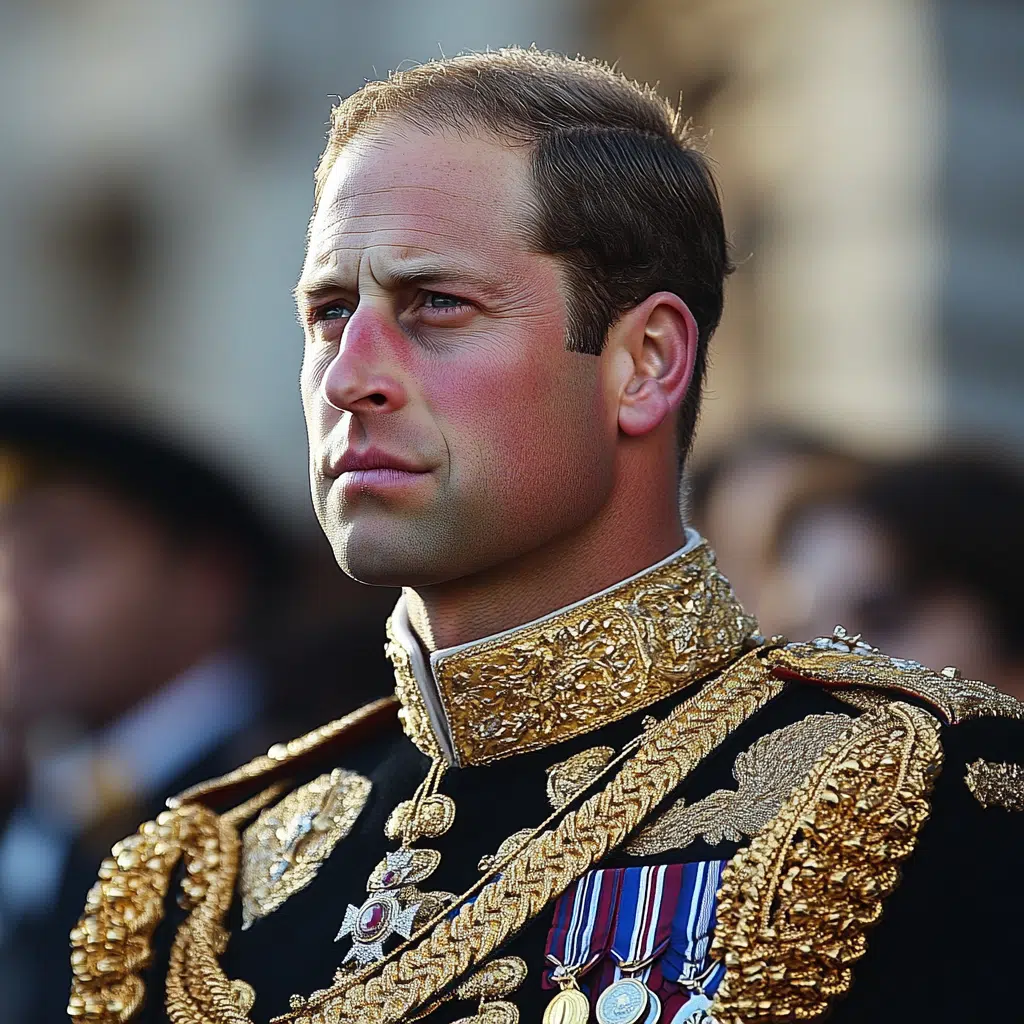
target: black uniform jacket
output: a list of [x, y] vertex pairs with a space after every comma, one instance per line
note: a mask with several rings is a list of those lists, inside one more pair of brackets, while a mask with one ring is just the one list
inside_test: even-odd
[[[693, 977], [724, 968], [706, 1010], [719, 1022], [806, 1019], [851, 1022], [1024, 1020], [1017, 979], [1024, 891], [1017, 874], [1024, 824], [1021, 705], [982, 684], [886, 657], [843, 631], [806, 645], [764, 641], [738, 606], [702, 542], [610, 591], [515, 631], [425, 661], [397, 623], [392, 638], [399, 702], [386, 700], [288, 745], [220, 780], [185, 793], [159, 823], [145, 827], [106, 863], [73, 940], [72, 1013], [77, 1019], [194, 1022], [479, 1020], [539, 1022], [561, 987], [584, 991], [591, 1010], [617, 977], [611, 940], [594, 943], [592, 964], [568, 964], [560, 986], [547, 955], [569, 957], [554, 922], [573, 912], [607, 916], [610, 930], [655, 898], [622, 896], [614, 911], [587, 902], [586, 879], [611, 869], [727, 862], [718, 887], [711, 942], [688, 948]], [[679, 1007], [701, 990], [657, 959], [637, 974], [657, 994], [639, 1019], [683, 1022]], [[600, 1020], [628, 1019], [628, 1005], [598, 1010]]]

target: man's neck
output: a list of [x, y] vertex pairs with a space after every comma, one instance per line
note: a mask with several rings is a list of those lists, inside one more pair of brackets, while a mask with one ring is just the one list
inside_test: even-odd
[[637, 573], [664, 558], [685, 544], [684, 529], [674, 504], [658, 512], [646, 508], [645, 523], [627, 522], [625, 516], [598, 517], [579, 531], [482, 572], [435, 586], [406, 589], [405, 595], [410, 624], [428, 652], [448, 648], [510, 629], [583, 599]]

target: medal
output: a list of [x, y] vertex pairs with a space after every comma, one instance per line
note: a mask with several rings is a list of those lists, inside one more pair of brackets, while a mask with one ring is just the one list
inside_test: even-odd
[[440, 892], [421, 892], [413, 886], [431, 875], [440, 864], [441, 856], [436, 850], [411, 847], [419, 838], [437, 838], [451, 828], [455, 817], [455, 806], [450, 798], [437, 792], [445, 771], [443, 763], [435, 760], [412, 800], [399, 804], [392, 812], [384, 829], [389, 838], [402, 839], [399, 850], [388, 853], [373, 871], [367, 883], [368, 897], [361, 906], [348, 905], [335, 941], [350, 936], [352, 945], [342, 961], [343, 965], [353, 962], [360, 967], [379, 961], [386, 956], [385, 944], [394, 936], [409, 940], [415, 932], [418, 917], [421, 924], [432, 917], [454, 898], [451, 894]]
[[555, 967], [543, 975], [542, 984], [548, 988], [558, 986], [560, 990], [549, 1003], [543, 1015], [543, 1024], [586, 1024], [590, 1016], [590, 1004], [587, 995], [580, 990], [577, 978], [585, 973], [601, 959], [606, 951], [621, 887], [622, 871], [603, 869], [587, 873], [558, 899], [545, 949], [546, 957]]
[[668, 945], [673, 918], [680, 891], [681, 865], [647, 867], [623, 869], [623, 881], [610, 952], [611, 959], [617, 964], [612, 983], [601, 993], [595, 1008], [598, 1024], [654, 1024], [662, 1014], [660, 1001], [646, 984], [653, 963]]
[[545, 1009], [542, 1020], [542, 1024], [587, 1024], [589, 1017], [589, 1000], [578, 987], [574, 978], [570, 978], [569, 983], [559, 991]]
[[598, 1024], [638, 1024], [646, 1019], [651, 993], [645, 984], [637, 978], [627, 977], [618, 980], [603, 992], [597, 1001], [596, 1014]]
[[725, 861], [692, 862], [684, 866], [681, 896], [673, 919], [671, 939], [661, 964], [664, 979], [678, 984], [684, 992], [680, 1006], [678, 996], [671, 999], [672, 1014], [670, 1024], [716, 1024], [710, 1012], [714, 996], [725, 974], [725, 964], [710, 959], [709, 952], [716, 921], [717, 894]]

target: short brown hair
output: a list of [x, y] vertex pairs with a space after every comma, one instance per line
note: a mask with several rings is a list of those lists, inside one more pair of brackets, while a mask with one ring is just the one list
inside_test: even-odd
[[538, 251], [558, 257], [566, 268], [569, 284], [567, 347], [578, 352], [600, 354], [610, 326], [625, 312], [659, 290], [675, 293], [689, 306], [700, 331], [694, 381], [680, 411], [678, 430], [680, 459], [689, 451], [698, 413], [709, 340], [722, 315], [724, 278], [732, 270], [717, 187], [708, 165], [676, 111], [650, 87], [636, 84], [603, 63], [527, 49], [513, 48], [437, 60], [392, 74], [387, 80], [370, 82], [334, 108], [325, 149], [316, 171], [314, 213], [336, 157], [358, 133], [394, 115], [426, 131], [479, 129], [530, 149], [537, 210], [530, 238]]

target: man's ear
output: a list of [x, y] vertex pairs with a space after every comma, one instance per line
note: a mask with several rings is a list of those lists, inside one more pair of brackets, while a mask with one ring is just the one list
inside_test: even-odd
[[618, 395], [618, 426], [628, 436], [643, 436], [655, 430], [667, 419], [674, 420], [690, 385], [696, 358], [699, 332], [693, 316], [686, 304], [674, 293], [658, 291], [621, 317], [610, 330], [607, 345], [611, 351]]

